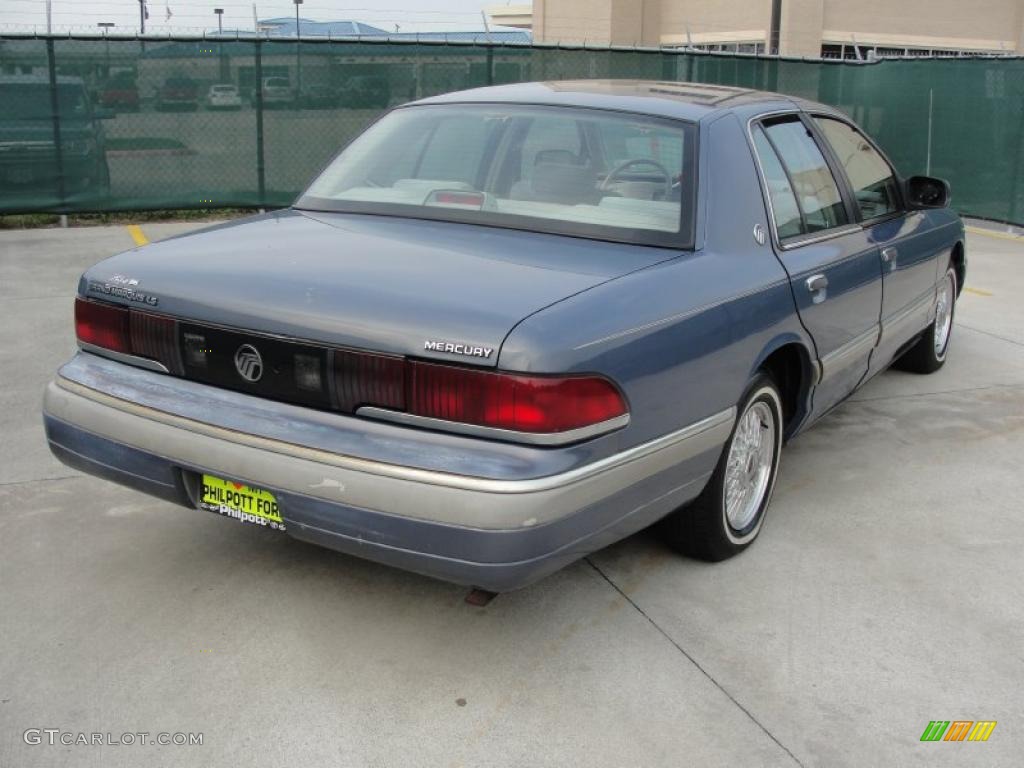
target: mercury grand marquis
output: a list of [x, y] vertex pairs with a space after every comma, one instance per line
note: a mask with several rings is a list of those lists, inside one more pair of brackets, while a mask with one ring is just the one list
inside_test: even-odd
[[452, 93], [393, 108], [341, 151], [291, 207], [130, 250], [85, 271], [74, 303], [78, 352], [45, 389], [44, 418], [50, 448], [65, 464], [155, 496], [408, 570], [492, 591], [514, 590], [657, 521], [674, 548], [712, 562], [740, 553], [759, 535], [772, 494], [783, 444], [892, 363], [925, 374], [943, 366], [966, 265], [963, 227], [941, 179], [899, 176], [873, 140], [838, 110], [792, 97], [705, 85], [617, 80], [520, 84]]

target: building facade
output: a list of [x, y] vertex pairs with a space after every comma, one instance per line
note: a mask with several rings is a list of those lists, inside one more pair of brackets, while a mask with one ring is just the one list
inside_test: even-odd
[[778, 53], [785, 56], [866, 58], [891, 55], [955, 55], [961, 53], [1011, 54], [1024, 52], [1024, 0], [898, 0], [673, 0], [533, 0], [532, 30], [535, 41], [608, 45], [674, 46], [753, 53]]

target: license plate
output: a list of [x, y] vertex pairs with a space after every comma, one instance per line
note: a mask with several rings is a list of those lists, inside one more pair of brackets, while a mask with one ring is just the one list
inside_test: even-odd
[[275, 497], [268, 491], [241, 483], [232, 482], [215, 476], [204, 474], [202, 478], [202, 489], [199, 506], [204, 510], [218, 513], [241, 521], [271, 528], [277, 530], [286, 530]]

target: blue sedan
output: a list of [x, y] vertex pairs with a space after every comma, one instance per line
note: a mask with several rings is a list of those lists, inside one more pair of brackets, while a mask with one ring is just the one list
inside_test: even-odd
[[834, 108], [775, 94], [693, 84], [612, 80], [521, 84], [447, 94], [390, 110], [339, 154], [291, 207], [122, 253], [89, 269], [81, 279], [74, 309], [79, 350], [45, 390], [44, 419], [51, 450], [71, 466], [164, 499], [413, 571], [493, 591], [513, 590], [657, 521], [674, 548], [713, 562], [739, 553], [759, 535], [772, 494], [783, 444], [892, 363], [922, 374], [938, 370], [949, 352], [954, 306], [965, 277], [964, 231], [943, 180], [900, 176], [866, 133]]

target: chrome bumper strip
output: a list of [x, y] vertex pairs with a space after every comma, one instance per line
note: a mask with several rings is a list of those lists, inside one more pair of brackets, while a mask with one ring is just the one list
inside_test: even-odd
[[101, 347], [85, 342], [78, 341], [78, 345], [81, 350], [119, 362], [148, 370], [164, 373], [169, 373], [169, 369], [160, 362], [146, 358], [119, 352]]
[[596, 424], [556, 433], [531, 433], [450, 421], [365, 405], [356, 411], [356, 416], [370, 418], [410, 426], [449, 432], [470, 436], [543, 446], [552, 446], [565, 445], [598, 436], [627, 426], [630, 418], [628, 413]]

